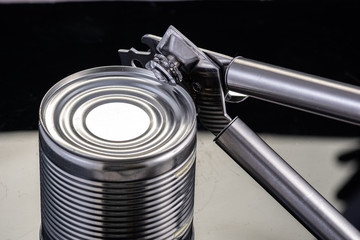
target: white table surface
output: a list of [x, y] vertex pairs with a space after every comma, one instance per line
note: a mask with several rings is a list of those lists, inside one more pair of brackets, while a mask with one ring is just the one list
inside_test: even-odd
[[[283, 239], [314, 239], [310, 233], [303, 227], [220, 149], [212, 141], [213, 137], [210, 133], [198, 132], [198, 143], [194, 223], [196, 240], [272, 239], [276, 240]], [[40, 221], [39, 175], [37, 134], [36, 130], [28, 132], [0, 132], [0, 240], [38, 240]], [[352, 138], [296, 137], [285, 136], [263, 135], [262, 137], [307, 180], [336, 207], [341, 210], [343, 205], [336, 197], [336, 192], [355, 170], [354, 165], [350, 164], [340, 164], [336, 158], [340, 153], [358, 147], [358, 139]]]

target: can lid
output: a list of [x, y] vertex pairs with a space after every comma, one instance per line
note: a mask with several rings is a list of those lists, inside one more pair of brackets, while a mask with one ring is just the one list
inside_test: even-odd
[[66, 162], [81, 168], [85, 165], [89, 166], [91, 160], [90, 168], [101, 169], [118, 167], [116, 171], [120, 169], [151, 165], [163, 162], [166, 166], [163, 170], [175, 167], [176, 163], [163, 160], [166, 159], [177, 159], [175, 155], [191, 145], [189, 141], [194, 141], [196, 129], [196, 112], [192, 99], [182, 87], [169, 85], [158, 81], [151, 71], [132, 67], [118, 66], [109, 66], [90, 69], [72, 75], [62, 80], [52, 87], [44, 97], [40, 107], [40, 133], [50, 147], [52, 151], [64, 151], [71, 156], [56, 163], [61, 166]]

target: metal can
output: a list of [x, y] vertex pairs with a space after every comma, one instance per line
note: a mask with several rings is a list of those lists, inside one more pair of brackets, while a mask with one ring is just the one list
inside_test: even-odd
[[40, 108], [39, 135], [41, 194], [41, 225], [40, 239], [47, 240], [64, 239], [68, 240], [91, 239], [193, 239], [192, 220], [193, 216], [196, 149], [196, 112], [192, 99], [182, 87], [159, 82], [151, 71], [133, 67], [110, 66], [90, 69], [72, 75], [62, 80], [52, 87], [43, 98]]

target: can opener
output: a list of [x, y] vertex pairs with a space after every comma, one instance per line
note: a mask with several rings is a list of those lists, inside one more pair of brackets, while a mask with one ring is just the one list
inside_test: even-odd
[[199, 48], [174, 27], [170, 26], [162, 37], [147, 34], [142, 37], [142, 42], [149, 47], [149, 51], [139, 51], [133, 48], [128, 50], [120, 48], [119, 53], [122, 65], [128, 65], [150, 69], [154, 73], [158, 80], [172, 85], [179, 84], [185, 88], [193, 99], [197, 110], [198, 118], [202, 125], [216, 136], [214, 141], [240, 166], [267, 191], [303, 225], [318, 239], [360, 239], [360, 232], [353, 226], [322, 196], [255, 133], [243, 122], [237, 117], [233, 119], [226, 112], [226, 102], [238, 103], [244, 100], [249, 96], [347, 122], [360, 125], [360, 88], [328, 79], [240, 57], [234, 58], [208, 50]]

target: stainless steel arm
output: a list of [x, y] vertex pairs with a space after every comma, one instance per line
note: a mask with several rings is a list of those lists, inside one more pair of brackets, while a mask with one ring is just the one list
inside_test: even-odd
[[240, 119], [236, 118], [216, 138], [215, 142], [261, 185], [265, 189], [310, 231], [313, 235], [319, 239], [360, 239], [360, 233], [333, 207], [274, 151], [244, 123]]
[[360, 123], [360, 88], [358, 87], [338, 82], [332, 80], [287, 69], [239, 57], [234, 59], [227, 69], [225, 84], [229, 90], [237, 92], [268, 101], [307, 111], [339, 120], [359, 125]]

